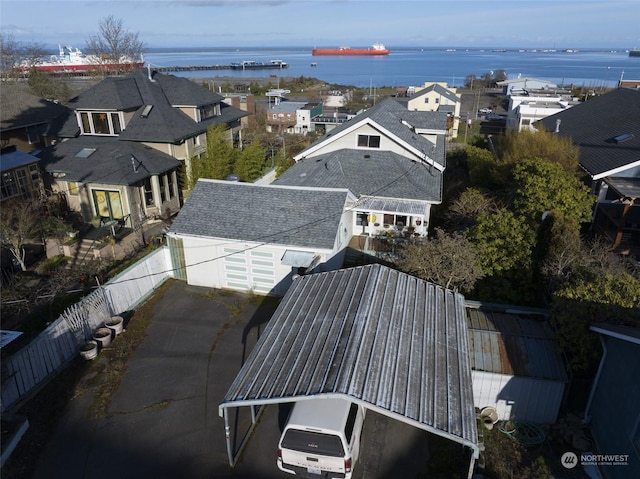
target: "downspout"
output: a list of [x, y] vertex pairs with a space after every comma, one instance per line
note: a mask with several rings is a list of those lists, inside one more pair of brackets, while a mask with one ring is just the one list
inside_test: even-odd
[[607, 350], [606, 343], [602, 336], [599, 333], [599, 337], [603, 351], [603, 353], [594, 381], [592, 388], [590, 392], [583, 419], [582, 423], [586, 425], [590, 422], [591, 417], [590, 417], [589, 413], [593, 399], [605, 362], [607, 358]]
[[225, 434], [227, 450], [228, 458], [230, 467], [234, 467], [234, 462], [231, 444], [230, 433], [230, 429], [228, 415], [228, 409], [223, 407], [223, 413], [225, 425]]

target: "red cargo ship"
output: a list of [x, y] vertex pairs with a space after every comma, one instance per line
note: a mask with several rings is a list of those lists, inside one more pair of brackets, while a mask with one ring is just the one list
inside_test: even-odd
[[323, 55], [334, 55], [357, 56], [382, 55], [387, 55], [391, 52], [381, 43], [377, 43], [369, 48], [351, 48], [347, 46], [336, 48], [324, 49], [326, 48], [314, 48], [312, 51], [312, 55], [316, 56]]

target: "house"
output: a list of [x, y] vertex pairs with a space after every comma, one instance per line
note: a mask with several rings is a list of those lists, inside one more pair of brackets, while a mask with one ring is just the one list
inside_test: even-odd
[[0, 151], [1, 194], [0, 201], [4, 201], [16, 198], [30, 200], [42, 198], [45, 196], [44, 186], [39, 165], [40, 158], [21, 151], [14, 145], [3, 147]]
[[640, 375], [640, 331], [636, 328], [625, 326], [606, 324], [595, 324], [589, 328], [599, 335], [603, 350], [600, 365], [590, 393], [585, 413], [585, 421], [589, 426], [595, 445], [595, 454], [613, 454], [625, 456], [617, 460], [626, 464], [621, 465], [609, 464], [613, 461], [602, 460], [598, 465], [605, 478], [617, 479], [640, 477], [640, 392], [640, 384], [637, 379]]
[[229, 141], [240, 142], [240, 119], [248, 114], [224, 103], [223, 97], [187, 79], [155, 73], [150, 70], [139, 69], [124, 77], [109, 77], [85, 91], [71, 102], [73, 113], [60, 132], [61, 142], [41, 152], [45, 171], [51, 176], [51, 190], [66, 195], [70, 208], [80, 212], [85, 223], [97, 216], [104, 223], [117, 222], [126, 227], [136, 230], [159, 218], [165, 219], [175, 214], [181, 206], [181, 197], [179, 172], [183, 168], [188, 175], [193, 162], [206, 151], [208, 127], [220, 124], [228, 126]]
[[171, 226], [167, 237], [176, 276], [194, 285], [216, 288], [227, 288], [264, 294], [284, 295], [296, 274], [337, 269], [342, 266], [345, 250], [352, 233], [349, 209], [355, 202], [355, 197], [347, 189], [280, 186], [200, 179]]
[[45, 100], [32, 94], [23, 85], [12, 82], [3, 82], [0, 91], [0, 103], [2, 107], [0, 111], [0, 141], [3, 148], [9, 145], [15, 145], [19, 151], [29, 153], [33, 151], [50, 145], [58, 139], [58, 132], [71, 113], [69, 109], [54, 101]]
[[496, 411], [498, 420], [507, 420], [527, 421], [540, 424], [551, 424], [555, 423], [563, 401], [568, 382], [565, 366], [552, 332], [548, 326], [549, 312], [537, 309], [482, 303], [466, 300], [465, 304], [467, 315], [474, 401], [475, 406], [480, 410], [490, 407]]
[[521, 93], [525, 91], [536, 90], [555, 90], [559, 87], [554, 83], [546, 80], [527, 77], [517, 77], [519, 78], [505, 80], [496, 82], [497, 86], [502, 88], [502, 94], [505, 96], [509, 96], [515, 93]]
[[578, 99], [573, 97], [570, 91], [531, 90], [526, 92], [513, 92], [509, 97], [509, 102], [506, 121], [506, 128], [509, 130], [516, 130], [520, 131], [524, 129], [534, 130], [533, 124], [538, 121], [546, 117], [565, 110], [580, 103]]
[[[269, 109], [265, 112], [266, 118], [266, 128], [268, 132], [277, 133], [294, 133], [298, 124], [298, 110], [302, 110], [307, 106], [307, 102], [285, 101], [277, 101], [274, 105], [270, 105]], [[302, 128], [302, 124], [299, 128], [298, 129]]]
[[443, 112], [423, 112], [409, 111], [394, 99], [386, 99], [370, 109], [333, 129], [294, 158], [296, 162], [273, 183], [277, 185], [331, 188], [346, 188], [359, 199], [350, 210], [351, 218], [350, 230], [366, 237], [382, 236], [389, 237], [404, 237], [415, 234], [425, 236], [428, 230], [431, 205], [440, 203], [442, 199], [442, 182], [445, 165], [445, 135], [447, 114]]
[[640, 253], [640, 90], [618, 88], [568, 109], [545, 118], [534, 125], [571, 139], [580, 149], [579, 165], [587, 174], [586, 180], [597, 199], [593, 219], [593, 227], [595, 231], [609, 240], [613, 246], [621, 252]]
[[241, 118], [241, 125], [242, 129], [250, 127], [255, 121], [256, 109], [255, 96], [249, 93], [220, 93], [223, 98], [223, 102], [235, 108], [250, 114]]
[[447, 83], [443, 82], [425, 82], [423, 86], [419, 87], [410, 87], [408, 91], [413, 92], [406, 101], [408, 109], [412, 111], [438, 111], [447, 113], [447, 138], [449, 141], [458, 136], [461, 105], [461, 94], [457, 93], [457, 89], [453, 87], [448, 87]]

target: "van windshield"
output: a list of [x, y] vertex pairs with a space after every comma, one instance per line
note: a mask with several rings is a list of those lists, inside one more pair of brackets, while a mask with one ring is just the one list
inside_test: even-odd
[[282, 448], [319, 455], [335, 457], [344, 457], [344, 451], [340, 437], [335, 435], [294, 429], [288, 429], [282, 441]]

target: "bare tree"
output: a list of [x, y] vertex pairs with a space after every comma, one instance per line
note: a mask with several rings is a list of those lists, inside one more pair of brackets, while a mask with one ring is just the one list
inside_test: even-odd
[[2, 78], [11, 78], [14, 73], [14, 69], [19, 63], [20, 56], [19, 45], [12, 34], [8, 34], [0, 33], [0, 69], [2, 74]]
[[477, 280], [483, 277], [476, 251], [472, 243], [460, 235], [454, 234], [449, 235], [442, 230], [436, 228], [436, 236], [432, 239], [410, 242], [402, 246], [396, 266], [401, 270], [444, 287], [467, 292], [472, 291]]
[[42, 58], [47, 56], [48, 51], [44, 43], [38, 42], [32, 42], [22, 45], [20, 51], [20, 60], [30, 67], [32, 67], [42, 62]]
[[11, 204], [4, 204], [0, 212], [0, 238], [3, 246], [7, 247], [21, 267], [22, 271], [26, 271], [25, 257], [26, 255], [25, 245], [31, 241], [40, 238], [42, 230], [42, 217], [38, 202], [16, 202]]
[[113, 15], [109, 15], [101, 20], [99, 24], [99, 33], [90, 37], [87, 43], [87, 53], [100, 59], [104, 59], [106, 63], [114, 64], [118, 65], [123, 64], [129, 64], [131, 70], [141, 57], [145, 47], [144, 43], [140, 40], [138, 32], [132, 32], [126, 29], [122, 20], [117, 18]]

